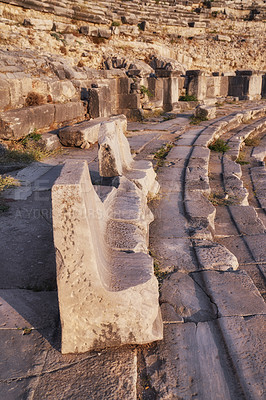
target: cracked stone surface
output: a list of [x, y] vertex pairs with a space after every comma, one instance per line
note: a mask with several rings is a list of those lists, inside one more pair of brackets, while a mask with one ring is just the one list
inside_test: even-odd
[[[265, 305], [258, 290], [262, 293], [264, 289], [258, 285], [258, 265], [265, 274], [265, 232], [252, 207], [230, 206], [243, 237], [231, 222], [229, 208], [216, 206], [215, 229], [211, 232], [206, 221], [201, 220], [201, 224], [186, 220], [184, 202], [189, 200], [188, 192], [182, 193], [183, 188], [191, 187], [193, 192], [209, 191], [212, 181], [207, 179], [207, 175], [210, 152], [206, 147], [219, 123], [225, 127], [226, 122], [219, 122], [210, 127], [208, 120], [198, 128], [188, 126], [187, 138], [179, 142], [170, 131], [180, 126], [181, 117], [178, 124], [175, 120], [156, 124], [129, 124], [131, 130], [141, 126], [142, 132], [132, 132], [130, 140], [137, 159], [151, 160], [155, 151], [169, 141], [176, 143], [157, 172], [161, 188], [160, 195], [150, 204], [156, 218], [150, 229], [150, 249], [154, 252], [160, 271], [166, 275], [161, 285], [161, 309], [164, 320], [164, 339], [149, 346], [141, 346], [137, 349], [143, 353], [146, 382], [137, 394], [137, 379], [141, 364], [135, 347], [123, 347], [77, 355], [61, 355], [60, 350], [60, 332], [57, 297], [55, 289], [55, 266], [53, 257], [50, 208], [50, 200], [46, 198], [49, 188], [51, 176], [47, 173], [43, 187], [47, 189], [41, 193], [39, 183], [29, 199], [10, 202], [10, 210], [1, 216], [1, 226], [2, 238], [0, 248], [4, 256], [0, 263], [1, 286], [0, 291], [0, 339], [2, 356], [0, 362], [0, 395], [7, 400], [21, 399], [44, 400], [64, 399], [121, 400], [152, 399], [165, 400], [230, 400], [262, 399], [264, 395], [265, 359]], [[90, 163], [91, 175], [94, 180], [101, 183], [97, 169], [97, 147], [86, 150], [71, 149], [68, 155], [58, 155], [58, 163], [66, 158], [85, 159]], [[183, 180], [186, 161], [191, 168], [195, 180], [186, 187]], [[194, 144], [192, 158], [186, 160], [193, 148], [188, 143], [202, 131]], [[242, 106], [230, 105], [232, 111], [247, 107], [246, 103]], [[237, 118], [231, 116], [226, 119], [234, 125]], [[229, 162], [231, 168], [239, 175], [239, 169]], [[110, 191], [105, 185], [102, 193], [103, 197]], [[196, 182], [201, 175], [204, 181]], [[38, 248], [41, 259], [36, 256]], [[219, 176], [220, 171], [218, 167], [215, 171]]]
[[[35, 400], [43, 398], [48, 400], [69, 398], [78, 399], [95, 399], [106, 398], [110, 399], [125, 398], [132, 400], [136, 398], [136, 350], [127, 348], [121, 349], [118, 354], [115, 350], [71, 356], [63, 356], [49, 344], [53, 339], [50, 328], [39, 331], [33, 331], [27, 335], [22, 335], [21, 331], [0, 330], [0, 340], [6, 350], [1, 360], [0, 367], [1, 380], [0, 384], [1, 396], [9, 400], [21, 398], [31, 398]], [[16, 357], [14, 357], [14, 347], [16, 351]]]
[[238, 268], [238, 261], [234, 254], [229, 251], [226, 247], [214, 242], [206, 240], [195, 240], [195, 248], [200, 265], [205, 269], [213, 269], [220, 270], [224, 271], [230, 269], [234, 270]]
[[164, 339], [155, 349], [145, 351], [145, 356], [147, 367], [147, 372], [150, 377], [152, 386], [155, 390], [159, 399], [168, 400], [172, 400], [180, 398], [188, 400], [193, 398], [206, 399], [239, 399], [244, 400], [243, 394], [239, 385], [235, 384], [235, 377], [230, 365], [226, 357], [226, 350], [220, 338], [217, 320], [208, 322], [199, 322], [197, 325], [191, 322], [183, 324], [165, 324]]
[[193, 279], [201, 285], [202, 278], [203, 278], [206, 289], [213, 302], [217, 307], [219, 317], [236, 316], [245, 316], [259, 314], [266, 314], [266, 305], [257, 288], [248, 274], [244, 271], [227, 272], [207, 271], [197, 273], [193, 273]]
[[155, 254], [159, 262], [161, 269], [168, 272], [177, 270], [182, 271], [189, 272], [194, 271], [198, 268], [195, 264], [195, 259], [193, 255], [193, 249], [191, 243], [189, 239], [175, 238], [163, 238], [165, 237], [159, 239], [155, 237], [150, 237], [150, 247]]
[[222, 331], [225, 336], [227, 345], [235, 367], [238, 378], [241, 382], [242, 387], [245, 394], [245, 398], [256, 399], [264, 398], [265, 390], [265, 375], [266, 371], [265, 362], [265, 351], [266, 341], [265, 334], [263, 334], [263, 328], [266, 322], [265, 315], [255, 315], [257, 316], [243, 317], [221, 318], [219, 321]]
[[[197, 322], [214, 319], [216, 316], [216, 310], [214, 309], [209, 297], [205, 293], [202, 289], [201, 286], [188, 275], [183, 273], [178, 272], [171, 275], [168, 279], [164, 280], [161, 290], [161, 294], [160, 301], [162, 304], [166, 303], [174, 308], [175, 314], [184, 320], [199, 323]], [[168, 321], [163, 314], [164, 321]]]

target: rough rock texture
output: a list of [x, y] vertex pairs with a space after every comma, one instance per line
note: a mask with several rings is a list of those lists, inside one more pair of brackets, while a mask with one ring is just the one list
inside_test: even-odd
[[124, 134], [126, 131], [126, 120], [125, 116], [112, 117], [108, 122], [102, 124], [100, 129], [98, 141], [99, 145], [99, 171], [101, 176], [106, 177], [112, 177], [124, 174], [127, 178], [133, 182], [147, 194], [154, 196], [159, 191], [159, 184], [155, 179], [156, 175], [153, 169], [152, 163], [148, 161], [134, 161], [127, 138]]
[[[57, 261], [57, 277], [59, 300], [60, 316], [62, 324], [62, 353], [86, 352], [87, 350], [133, 343], [146, 343], [162, 338], [162, 325], [158, 302], [158, 284], [153, 272], [152, 258], [144, 251], [135, 253], [132, 241], [121, 246], [126, 248], [126, 252], [115, 250], [121, 248], [119, 242], [133, 225], [125, 223], [125, 232], [117, 229], [108, 233], [108, 221], [112, 221], [108, 216], [109, 209], [119, 189], [113, 189], [106, 201], [106, 207], [101, 201], [94, 190], [90, 180], [88, 168], [84, 162], [74, 161], [68, 161], [65, 166], [61, 175], [53, 187], [52, 194], [54, 237]], [[127, 186], [126, 194], [137, 197], [139, 190], [130, 182], [124, 182]], [[107, 240], [110, 233], [112, 241]], [[128, 222], [122, 219], [121, 222]]]
[[202, 119], [202, 120], [207, 119], [211, 119], [215, 118], [216, 114], [216, 107], [206, 106], [197, 106], [195, 110], [195, 117]]
[[79, 124], [61, 129], [59, 130], [58, 135], [60, 139], [61, 144], [65, 146], [71, 146], [85, 148], [89, 148], [90, 144], [93, 144], [98, 141], [98, 137], [101, 124], [103, 120], [102, 118], [98, 118], [98, 119], [90, 121], [85, 121]]

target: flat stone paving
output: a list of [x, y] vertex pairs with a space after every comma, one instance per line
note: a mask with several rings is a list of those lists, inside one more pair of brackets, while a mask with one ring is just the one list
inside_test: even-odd
[[[200, 266], [191, 229], [191, 221], [187, 220], [182, 193], [184, 189], [184, 167], [193, 142], [199, 131], [197, 127], [189, 127], [187, 114], [175, 119], [159, 123], [129, 124], [131, 149], [136, 155], [136, 159], [151, 159], [161, 145], [170, 141], [175, 144], [164, 164], [158, 171], [158, 177], [161, 187], [160, 195], [150, 203], [156, 219], [150, 228], [150, 247], [164, 279], [161, 285], [161, 305], [164, 322], [164, 340], [148, 346], [113, 348], [98, 352], [90, 352], [79, 355], [60, 355], [60, 328], [56, 287], [55, 262], [52, 233], [50, 187], [60, 172], [60, 168], [65, 158], [88, 159], [93, 181], [97, 184], [102, 183], [97, 169], [97, 145], [87, 150], [67, 149], [65, 153], [46, 163], [54, 165], [49, 171], [31, 182], [29, 196], [25, 199], [9, 200], [10, 210], [0, 215], [2, 239], [0, 243], [0, 336], [1, 348], [0, 371], [0, 396], [8, 400], [23, 399], [44, 400], [65, 399], [114, 399], [197, 399], [201, 400], [250, 399], [263, 399], [264, 385], [265, 335], [262, 330], [265, 325], [265, 304], [251, 276], [241, 268], [241, 263], [255, 262], [252, 256], [241, 255], [242, 243], [239, 236], [229, 237], [236, 232], [222, 216], [225, 210], [221, 210], [217, 231], [219, 242], [234, 253], [240, 266], [238, 271], [226, 271], [208, 270], [208, 260], [205, 272]], [[259, 221], [255, 225], [252, 218], [242, 219], [241, 209], [234, 208], [233, 212], [243, 232], [249, 232], [249, 221], [254, 232], [246, 238], [257, 262], [265, 263], [265, 231]], [[220, 115], [238, 110], [248, 105], [231, 105], [219, 110]], [[198, 240], [210, 239], [207, 226], [203, 226], [198, 236]], [[192, 133], [182, 132], [188, 128]]]

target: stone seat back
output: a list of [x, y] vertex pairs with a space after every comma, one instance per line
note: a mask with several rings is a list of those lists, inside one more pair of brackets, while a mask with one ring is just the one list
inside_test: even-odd
[[141, 189], [142, 189], [145, 195], [149, 194], [153, 196], [159, 191], [159, 183], [155, 180], [156, 176], [151, 162], [143, 160], [137, 161], [133, 159], [128, 141], [125, 135], [127, 128], [127, 122], [126, 117], [120, 115], [116, 117], [111, 117], [109, 121], [102, 124], [99, 133], [98, 141], [99, 149], [98, 157], [99, 159], [99, 172], [102, 177], [111, 177], [124, 175]]
[[126, 344], [143, 344], [162, 338], [162, 324], [158, 301], [158, 283], [153, 272], [153, 260], [148, 254], [147, 246], [148, 234], [148, 224], [153, 219], [143, 194], [134, 184], [122, 177], [118, 189], [113, 189], [104, 202], [100, 200], [91, 182], [87, 163], [79, 160], [67, 160], [59, 177], [52, 188], [52, 195], [54, 242], [56, 250], [58, 295], [62, 330], [62, 353], [74, 353]]

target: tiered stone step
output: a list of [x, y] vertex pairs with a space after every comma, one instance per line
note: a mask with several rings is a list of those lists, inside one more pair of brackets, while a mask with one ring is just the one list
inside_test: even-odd
[[[208, 219], [213, 211], [202, 202], [191, 207], [189, 201], [200, 198], [201, 192], [209, 193], [207, 177], [209, 154], [207, 147], [208, 142], [207, 137], [212, 138], [218, 126], [224, 132], [241, 124], [240, 115], [231, 116], [211, 121], [182, 135], [167, 157], [167, 162], [159, 175], [163, 194], [162, 200], [156, 208], [158, 221], [152, 225], [151, 233], [153, 236], [152, 245], [163, 272], [172, 272], [163, 282], [161, 292], [162, 309], [165, 326], [165, 334], [163, 342], [158, 343], [157, 347], [144, 351], [145, 365], [151, 380], [151, 384], [159, 397], [166, 398], [170, 396], [178, 397], [191, 396], [196, 392], [200, 399], [220, 397], [224, 399], [237, 398], [258, 396], [263, 390], [263, 384], [258, 383], [257, 367], [251, 363], [258, 350], [263, 352], [263, 346], [257, 344], [261, 342], [260, 325], [264, 319], [265, 305], [263, 299], [251, 278], [245, 271], [232, 271], [238, 268], [238, 259], [225, 245], [214, 242], [211, 236], [207, 236], [206, 226], [214, 226]], [[235, 206], [230, 209], [237, 222], [240, 235], [250, 234], [249, 240], [253, 245], [254, 253], [261, 257], [260, 249], [265, 247], [262, 234], [265, 238], [265, 229], [252, 207]], [[193, 248], [196, 254], [196, 261], [186, 240], [189, 228], [194, 228], [196, 214], [201, 220], [202, 232], [198, 231], [196, 236], [192, 236]], [[229, 365], [228, 360], [233, 363], [232, 372], [237, 369], [245, 395], [239, 389], [239, 381], [232, 379], [232, 373], [227, 376]], [[154, 370], [154, 365], [163, 357], [167, 362]], [[188, 359], [187, 348], [196, 348], [196, 352]], [[255, 246], [252, 234], [259, 234], [256, 238], [262, 245]], [[184, 211], [180, 199], [180, 185], [183, 192]], [[226, 354], [223, 345], [230, 353], [229, 359], [220, 356]], [[179, 376], [178, 385], [173, 380], [173, 374]], [[209, 380], [209, 370], [217, 371]], [[189, 191], [194, 189], [194, 197], [189, 197]], [[260, 357], [258, 363], [262, 365], [264, 357]], [[200, 374], [198, 369], [194, 365], [200, 365]], [[166, 222], [167, 230], [162, 228]], [[211, 299], [212, 306], [207, 305]], [[168, 219], [166, 212], [166, 206], [168, 210]], [[232, 242], [232, 236], [227, 239]]]

